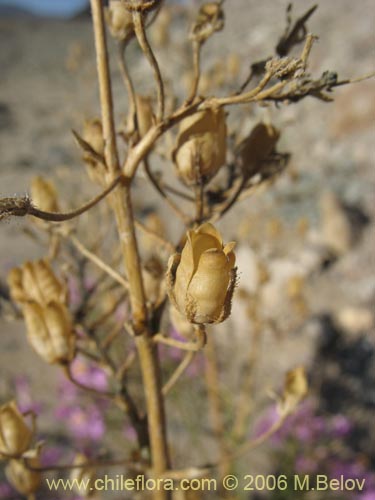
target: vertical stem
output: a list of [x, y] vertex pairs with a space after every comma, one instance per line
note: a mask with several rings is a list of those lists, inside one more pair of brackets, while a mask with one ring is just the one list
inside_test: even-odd
[[[225, 440], [225, 424], [223, 414], [222, 402], [220, 398], [219, 389], [220, 384], [216, 349], [212, 337], [208, 337], [205, 352], [206, 356], [205, 369], [205, 374], [211, 424], [213, 431], [218, 443], [220, 458], [220, 465], [219, 472], [222, 478], [230, 472], [229, 454]], [[225, 496], [225, 492], [221, 493]]]
[[[160, 369], [156, 350], [153, 345], [147, 323], [147, 311], [141, 271], [141, 267], [135, 234], [135, 229], [130, 190], [130, 178], [117, 187], [112, 196], [112, 207], [115, 214], [129, 285], [129, 292], [133, 318], [133, 325], [140, 361], [146, 400], [148, 427], [150, 438], [152, 467], [155, 474], [160, 474], [169, 468], [168, 450], [166, 436], [166, 427], [160, 376]], [[111, 178], [120, 172], [115, 135], [111, 86], [104, 23], [103, 6], [101, 0], [91, 0], [96, 52], [104, 137], [105, 143], [105, 159]], [[168, 492], [160, 491], [154, 491], [154, 498], [160, 500], [167, 500], [170, 496]]]

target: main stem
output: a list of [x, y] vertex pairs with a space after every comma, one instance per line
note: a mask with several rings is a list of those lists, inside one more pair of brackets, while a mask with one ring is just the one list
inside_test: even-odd
[[[148, 430], [150, 439], [152, 468], [155, 475], [159, 475], [169, 469], [169, 464], [164, 406], [158, 356], [148, 327], [146, 303], [141, 271], [141, 266], [135, 233], [135, 228], [130, 189], [130, 178], [117, 187], [112, 195], [112, 206], [115, 214], [129, 286], [129, 293], [133, 317], [133, 325], [140, 362], [144, 387], [147, 411]], [[112, 96], [104, 22], [102, 0], [91, 0], [92, 13], [96, 52], [104, 139], [105, 143], [105, 156], [106, 164], [109, 170], [109, 181], [121, 173], [118, 157], [113, 112]], [[154, 496], [155, 500], [168, 500], [169, 492], [155, 491]]]

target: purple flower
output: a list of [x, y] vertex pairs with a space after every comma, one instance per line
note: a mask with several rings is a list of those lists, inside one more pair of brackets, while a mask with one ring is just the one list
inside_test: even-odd
[[0, 485], [0, 499], [3, 500], [10, 500], [11, 498], [13, 499], [17, 498], [13, 495], [15, 495], [14, 491], [11, 487], [7, 482], [1, 482]]
[[295, 467], [295, 472], [298, 474], [312, 474], [316, 473], [319, 465], [316, 459], [311, 457], [300, 456], [296, 458]]
[[72, 374], [75, 379], [82, 384], [86, 385], [95, 389], [99, 391], [106, 391], [108, 387], [108, 376], [106, 372], [93, 363], [86, 361], [84, 358], [78, 357], [74, 359], [71, 365]]
[[96, 406], [92, 405], [85, 408], [78, 406], [73, 406], [60, 408], [60, 413], [56, 415], [59, 418], [65, 422], [69, 430], [76, 439], [98, 441], [103, 437], [105, 430], [105, 425], [103, 417], [99, 409]]
[[17, 403], [19, 410], [24, 413], [31, 411], [36, 414], [40, 414], [42, 410], [43, 406], [41, 402], [34, 401], [31, 394], [31, 390], [29, 378], [25, 375], [19, 375], [14, 378], [13, 381], [16, 395]]
[[331, 422], [332, 428], [332, 432], [335, 437], [337, 437], [341, 438], [346, 436], [350, 433], [352, 429], [352, 425], [348, 418], [345, 416], [340, 414], [333, 417]]
[[375, 488], [374, 490], [370, 490], [365, 492], [361, 494], [357, 497], [357, 500], [375, 500]]
[[61, 447], [55, 446], [51, 446], [43, 448], [42, 447], [41, 454], [41, 462], [43, 466], [50, 466], [58, 463], [60, 459], [64, 456], [64, 451]]

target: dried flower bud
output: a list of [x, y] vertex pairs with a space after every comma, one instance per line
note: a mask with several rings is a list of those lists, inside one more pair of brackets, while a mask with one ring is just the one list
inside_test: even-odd
[[22, 455], [29, 447], [32, 436], [32, 431], [27, 425], [23, 416], [18, 409], [15, 401], [8, 402], [10, 403], [5, 404], [0, 407], [0, 459], [2, 453], [6, 455], [15, 456]]
[[206, 223], [195, 230], [188, 231], [187, 240], [181, 254], [176, 254], [171, 257], [168, 265], [167, 278], [168, 294], [175, 307], [192, 323], [198, 324], [213, 323], [219, 323], [223, 321], [229, 316], [231, 309], [231, 303], [236, 281], [235, 255], [233, 251], [235, 245], [234, 241], [224, 246], [220, 234], [213, 225]]
[[261, 122], [254, 127], [248, 137], [243, 140], [238, 147], [238, 151], [244, 169], [248, 175], [253, 175], [257, 173], [262, 165], [262, 163], [270, 154], [274, 149], [280, 136], [279, 131], [274, 127]]
[[52, 212], [58, 212], [59, 208], [57, 200], [57, 194], [55, 186], [52, 182], [47, 180], [40, 176], [37, 176], [32, 179], [31, 184], [31, 198], [34, 205], [40, 209], [45, 211]]
[[287, 372], [285, 382], [280, 408], [281, 414], [288, 414], [295, 409], [298, 404], [304, 399], [307, 394], [308, 390], [308, 384], [305, 369], [303, 366], [297, 366], [297, 367]]
[[110, 0], [108, 6], [105, 11], [105, 16], [111, 35], [115, 38], [119, 40], [125, 39], [129, 34], [133, 32], [134, 28], [133, 23], [133, 18], [132, 14], [121, 0]]
[[137, 94], [136, 97], [137, 119], [138, 125], [138, 130], [141, 138], [146, 134], [153, 124], [154, 118], [151, 98], [146, 96], [142, 96]]
[[224, 26], [224, 13], [219, 2], [208, 2], [201, 7], [196, 20], [191, 29], [190, 37], [194, 42], [203, 43], [216, 32], [222, 30]]
[[[13, 487], [21, 494], [27, 496], [33, 494], [40, 486], [42, 476], [39, 471], [32, 470], [26, 466], [23, 460], [10, 460], [10, 461], [5, 470], [6, 476]], [[31, 450], [23, 456], [27, 459], [27, 463], [32, 467], [40, 467], [40, 459], [36, 450]]]
[[205, 182], [213, 177], [226, 160], [226, 138], [227, 130], [225, 118], [225, 113], [223, 109], [208, 109], [188, 117], [181, 122], [176, 147], [172, 154], [178, 173], [184, 182], [188, 185], [193, 185], [202, 181]]
[[53, 301], [65, 303], [67, 296], [67, 292], [66, 288], [56, 277], [49, 263], [46, 259], [42, 259], [34, 262], [27, 262], [23, 264], [21, 268], [13, 268], [9, 274], [8, 280], [11, 295], [14, 300], [21, 303], [27, 301], [34, 301], [42, 305]]
[[38, 355], [39, 355], [48, 363], [52, 364], [69, 362], [73, 359], [75, 351], [75, 336], [73, 330], [71, 318], [65, 305], [57, 302], [50, 302], [47, 306], [42, 306], [34, 302], [23, 304], [23, 311], [27, 330], [27, 334], [29, 342]]
[[[92, 485], [96, 477], [96, 468], [88, 466], [86, 467], [76, 468], [71, 470], [70, 478], [76, 492], [79, 496], [88, 497], [95, 495], [95, 490]], [[85, 455], [81, 453], [77, 453], [72, 464], [77, 465], [83, 465], [87, 463], [88, 459]], [[85, 491], [79, 486], [85, 485]]]

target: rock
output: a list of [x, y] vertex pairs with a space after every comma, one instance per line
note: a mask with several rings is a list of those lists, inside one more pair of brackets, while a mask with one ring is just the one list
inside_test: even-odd
[[347, 307], [340, 310], [336, 315], [335, 319], [338, 324], [341, 328], [349, 333], [356, 334], [367, 332], [374, 326], [374, 320], [375, 320], [373, 312], [364, 307]]
[[325, 191], [320, 200], [321, 226], [322, 237], [324, 242], [328, 249], [337, 256], [340, 256], [348, 252], [352, 247], [354, 243], [354, 236], [350, 220], [342, 204], [336, 195], [329, 191]]

